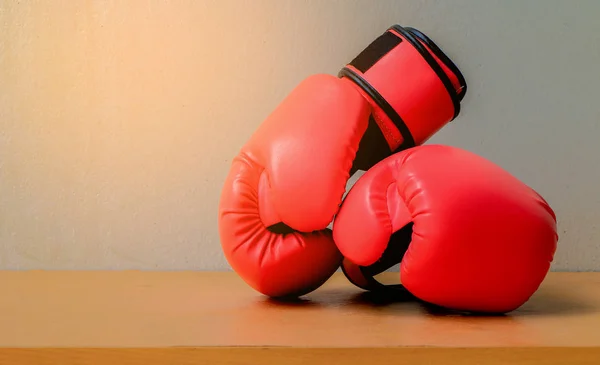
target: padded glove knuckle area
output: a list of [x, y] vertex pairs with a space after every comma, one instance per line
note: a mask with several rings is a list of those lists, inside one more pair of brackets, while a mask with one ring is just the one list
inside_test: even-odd
[[[233, 269], [238, 272], [249, 285], [265, 295], [275, 297], [292, 295], [301, 295], [321, 285], [341, 264], [341, 255], [333, 243], [330, 230], [303, 234], [298, 232], [283, 234], [271, 232], [263, 219], [274, 220], [265, 209], [270, 209], [268, 194], [268, 174], [247, 156], [241, 154], [233, 163], [231, 172], [225, 183], [220, 204], [220, 231], [224, 252]], [[267, 208], [263, 209], [260, 204], [266, 204]], [[310, 262], [311, 268], [306, 267]]]
[[400, 280], [405, 289], [422, 301], [457, 310], [500, 313], [512, 311], [522, 305], [537, 289], [549, 270], [557, 246], [556, 218], [554, 212], [542, 197], [525, 184], [497, 165], [473, 153], [453, 147], [440, 145], [426, 145], [403, 151], [381, 161], [360, 178], [349, 193], [334, 224], [334, 239], [340, 249], [359, 269], [346, 265], [346, 274], [353, 283], [367, 289], [381, 289], [383, 285], [375, 281], [373, 276], [400, 262]]

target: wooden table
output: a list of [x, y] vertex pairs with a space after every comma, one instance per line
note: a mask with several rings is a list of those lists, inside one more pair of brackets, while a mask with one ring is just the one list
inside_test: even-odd
[[66, 365], [71, 364], [274, 364], [491, 364], [600, 364], [600, 273], [551, 273], [535, 296], [519, 310], [500, 317], [477, 317], [435, 312], [415, 302], [387, 302], [368, 296], [346, 282], [342, 275], [336, 275], [327, 284], [298, 303], [276, 303], [254, 292], [233, 273], [187, 272], [0, 272], [0, 364]]

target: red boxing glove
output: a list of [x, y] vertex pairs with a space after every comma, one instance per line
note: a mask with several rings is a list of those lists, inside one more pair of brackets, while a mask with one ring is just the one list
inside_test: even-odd
[[364, 174], [355, 184], [346, 197], [334, 222], [333, 233], [335, 242], [345, 257], [343, 268], [348, 279], [356, 285], [367, 290], [393, 290], [397, 286], [380, 284], [373, 276], [400, 262], [400, 280], [405, 289], [420, 300], [458, 311], [498, 313], [509, 312], [524, 304], [538, 288], [549, 270], [557, 245], [556, 217], [552, 209], [542, 197], [529, 187], [495, 164], [470, 152], [448, 146], [428, 145], [409, 149], [386, 158]]
[[457, 116], [467, 85], [456, 67], [432, 41], [414, 29], [395, 26], [390, 28], [341, 71], [338, 77], [320, 74], [309, 77], [299, 84], [260, 126], [234, 159], [223, 187], [219, 209], [219, 229], [223, 251], [232, 268], [252, 287], [259, 292], [272, 297], [299, 296], [318, 288], [334, 273], [343, 260], [332, 239], [331, 230], [327, 229], [340, 205], [349, 178], [357, 169], [366, 170], [393, 152], [420, 144]]

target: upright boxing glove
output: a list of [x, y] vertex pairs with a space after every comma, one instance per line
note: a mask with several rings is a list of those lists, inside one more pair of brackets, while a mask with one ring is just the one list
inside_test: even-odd
[[556, 219], [553, 210], [538, 193], [497, 165], [473, 153], [453, 147], [437, 145], [426, 145], [409, 149], [386, 158], [364, 174], [354, 185], [347, 195], [334, 221], [333, 232], [334, 239], [344, 257], [343, 271], [351, 282], [365, 290], [396, 290], [398, 286], [384, 285], [373, 277], [400, 262], [400, 281], [406, 290], [423, 301], [454, 310], [473, 312], [506, 313], [523, 305], [538, 288], [549, 270], [557, 245]]
[[342, 258], [334, 243], [328, 226], [337, 212], [349, 178], [357, 169], [365, 170], [392, 153], [421, 143], [457, 116], [466, 85], [461, 73], [434, 43], [416, 29], [393, 26], [381, 35], [335, 76], [320, 74], [303, 80], [264, 121], [234, 159], [224, 184], [220, 201], [218, 221], [222, 247], [226, 258], [234, 270], [255, 290], [270, 297], [299, 296], [318, 288], [334, 273], [341, 263]]

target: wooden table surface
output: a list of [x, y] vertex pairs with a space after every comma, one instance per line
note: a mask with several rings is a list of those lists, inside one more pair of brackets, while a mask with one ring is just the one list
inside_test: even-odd
[[[257, 294], [232, 273], [194, 272], [140, 272], [136, 271], [92, 272], [31, 271], [21, 272], [0, 272], [0, 364], [203, 364], [235, 364], [366, 363], [370, 362], [420, 364], [600, 364], [600, 273], [551, 273], [535, 296], [520, 309], [505, 316], [487, 317], [467, 316], [440, 312], [411, 301], [386, 302], [368, 295], [349, 284], [341, 274], [337, 274], [325, 285], [297, 303], [278, 303]], [[394, 280], [397, 274], [389, 273], [385, 280]]]

